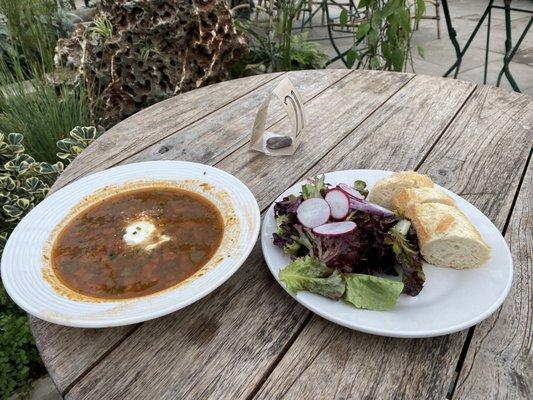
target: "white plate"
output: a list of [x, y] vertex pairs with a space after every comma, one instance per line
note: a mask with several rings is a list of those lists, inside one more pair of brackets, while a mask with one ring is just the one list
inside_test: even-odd
[[[10, 296], [21, 308], [40, 319], [63, 325], [89, 328], [118, 326], [144, 321], [162, 316], [182, 308], [204, 297], [225, 282], [243, 263], [251, 251], [258, 237], [260, 222], [260, 212], [254, 196], [244, 184], [232, 175], [215, 168], [195, 163], [175, 161], [155, 161], [130, 164], [109, 169], [83, 178], [52, 194], [30, 211], [11, 234], [2, 256], [1, 273], [4, 286]], [[99, 300], [70, 297], [67, 288], [54, 289], [47, 279], [43, 278], [43, 272], [52, 270], [43, 258], [55, 228], [70, 212], [72, 208], [89, 196], [100, 190], [109, 190], [126, 184], [155, 181], [173, 182], [187, 189], [200, 193], [215, 203], [225, 216], [225, 211], [237, 218], [237, 223], [225, 224], [224, 239], [218, 251], [200, 272], [184, 284], [147, 296], [124, 300]]]
[[[459, 208], [465, 213], [480, 232], [483, 238], [492, 248], [490, 261], [480, 269], [458, 270], [437, 267], [424, 263], [426, 281], [423, 289], [417, 297], [401, 295], [394, 310], [390, 311], [378, 311], [360, 310], [340, 301], [335, 301], [309, 292], [299, 292], [294, 298], [308, 309], [325, 318], [340, 325], [363, 332], [386, 336], [408, 338], [429, 337], [443, 335], [459, 331], [474, 325], [486, 318], [500, 306], [510, 290], [512, 279], [512, 258], [506, 242], [498, 230], [487, 217], [470, 203], [448, 190], [442, 188], [455, 200]], [[290, 260], [280, 249], [272, 244], [272, 234], [276, 229], [273, 208], [273, 204], [264, 217], [261, 238], [264, 257], [274, 277], [279, 281], [279, 272]], [[326, 182], [335, 185], [339, 183], [351, 184], [358, 179], [366, 181], [370, 189], [378, 180], [391, 174], [391, 171], [369, 170], [350, 170], [326, 173]], [[278, 201], [290, 194], [300, 194], [301, 181], [279, 196]]]

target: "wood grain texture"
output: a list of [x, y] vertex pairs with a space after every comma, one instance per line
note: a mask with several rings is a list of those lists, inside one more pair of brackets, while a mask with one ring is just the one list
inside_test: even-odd
[[[173, 135], [166, 139], [152, 145], [125, 161], [127, 163], [146, 160], [174, 160], [193, 161], [208, 164], [214, 164], [248, 141], [257, 112], [259, 106], [279, 82], [279, 78], [266, 84], [235, 102], [213, 113], [207, 118]], [[350, 70], [324, 70], [320, 71], [298, 71], [290, 72], [284, 75], [290, 78], [301, 94], [306, 103], [335, 83], [350, 74]], [[286, 113], [277, 99], [272, 99], [266, 123], [267, 128], [280, 121]], [[283, 128], [289, 130], [288, 120], [285, 117], [279, 127], [281, 133]]]
[[[356, 398], [403, 399], [444, 399], [454, 379], [454, 373], [466, 336], [466, 331], [432, 339], [405, 340], [372, 336], [335, 326], [317, 316], [313, 316], [256, 396], [257, 399], [293, 399], [306, 398], [321, 393], [325, 398], [346, 399]], [[482, 210], [502, 229], [520, 180], [520, 175], [526, 163], [533, 124], [533, 99], [489, 87], [484, 87], [476, 90], [421, 165], [420, 170], [437, 178], [440, 183], [462, 195]], [[416, 162], [405, 165], [400, 157], [392, 157], [383, 146], [384, 152], [390, 158], [380, 163], [379, 152], [369, 156], [364, 165], [330, 154], [314, 169], [326, 171], [331, 164], [337, 169], [360, 167], [371, 168], [413, 168]], [[394, 102], [393, 97], [379, 113], [369, 119], [334, 150], [346, 148], [347, 141], [358, 137], [356, 131], [385, 123], [384, 110]], [[357, 161], [375, 146], [372, 141], [374, 135], [369, 135], [367, 140], [359, 144], [348, 153]], [[417, 131], [400, 132], [401, 124], [390, 135], [407, 135], [417, 150]], [[390, 119], [402, 120], [401, 109]], [[383, 120], [375, 124], [371, 121], [374, 117]], [[512, 140], [517, 146], [508, 146]], [[378, 130], [377, 135], [387, 134]], [[388, 143], [386, 136], [381, 143]], [[468, 192], [463, 188], [475, 188]], [[494, 198], [489, 199], [489, 191]]]
[[259, 244], [258, 243], [245, 265], [227, 282], [206, 298], [186, 308], [162, 318], [146, 322], [66, 395], [66, 399], [92, 399], [96, 398], [115, 399], [149, 398], [156, 399], [226, 399], [245, 398], [260, 381], [263, 375], [276, 360], [283, 347], [297, 331], [306, 314], [300, 306], [293, 304], [288, 295], [281, 291], [265, 266]]
[[420, 75], [414, 77], [410, 82], [387, 101], [378, 111], [356, 128], [308, 173], [313, 176], [324, 172], [349, 169], [373, 169], [396, 170], [414, 169], [420, 163], [475, 89], [475, 84]]
[[70, 384], [95, 363], [107, 354], [110, 348], [114, 347], [119, 340], [133, 331], [138, 325], [134, 325], [105, 329], [78, 329], [52, 324], [30, 316], [30, 325], [37, 347], [49, 373], [60, 392], [64, 391]]
[[[136, 397], [141, 389], [157, 398], [246, 398], [278, 359], [280, 352], [290, 341], [301, 325], [306, 313], [283, 293], [270, 275], [259, 252], [251, 257], [231, 280], [232, 284], [225, 284], [205, 301], [162, 319], [145, 323], [69, 391], [67, 397], [72, 399], [99, 397]], [[353, 73], [330, 88], [333, 93], [338, 90], [348, 93], [365, 89], [368, 104], [360, 106], [355, 116], [346, 113], [337, 121], [318, 122], [328, 114], [310, 116], [308, 136], [322, 139], [322, 146], [313, 146], [307, 151], [298, 151], [291, 159], [299, 168], [289, 174], [283, 158], [275, 158], [279, 162], [270, 164], [270, 171], [276, 179], [269, 180], [267, 185], [257, 185], [258, 178], [256, 172], [262, 163], [258, 160], [248, 163], [242, 161], [252, 153], [243, 148], [241, 157], [229, 163], [227, 158], [218, 164], [244, 181], [253, 191], [262, 209], [266, 207], [279, 193], [296, 180], [331, 147], [338, 143], [338, 139], [352, 122], [359, 123], [408, 81], [412, 76], [400, 74], [381, 74], [361, 72], [358, 79]], [[328, 90], [310, 101], [308, 105], [309, 115], [321, 108], [336, 107], [348, 111], [360, 102], [356, 96], [336, 102]], [[218, 318], [217, 331], [221, 334], [212, 340], [206, 340], [198, 347], [186, 345], [203, 332], [197, 321], [202, 318], [207, 322], [211, 318]], [[231, 129], [231, 114], [221, 124]], [[271, 163], [274, 158], [263, 157], [263, 162]], [[150, 348], [139, 355], [139, 349]], [[361, 77], [373, 77], [372, 82]], [[228, 304], [223, 299], [232, 298]]]
[[[270, 157], [261, 153], [251, 152], [246, 146], [239, 149], [216, 165], [225, 171], [237, 171], [236, 176], [245, 182], [257, 198], [261, 205], [266, 206], [273, 200], [271, 193], [273, 185], [279, 189], [277, 195], [296, 181], [320, 160], [358, 125], [382, 105], [413, 77], [412, 75], [359, 70], [354, 72], [309, 103], [306, 109], [308, 122], [306, 130], [303, 134], [300, 145], [295, 155], [288, 157]], [[277, 129], [277, 125], [273, 125], [272, 130]]]
[[532, 352], [533, 336], [533, 290], [532, 286], [533, 252], [533, 164], [530, 162], [505, 235], [514, 259], [514, 273], [512, 289], [501, 309], [488, 319], [476, 326], [458, 381], [456, 389], [452, 399], [476, 400], [495, 399], [524, 400], [533, 398], [533, 356]]
[[[48, 367], [51, 376], [61, 392], [62, 392], [85, 371], [132, 331], [133, 327], [125, 327], [105, 329], [82, 329], [59, 326], [32, 317], [30, 324], [43, 360]], [[254, 112], [267, 93], [279, 82], [279, 78], [259, 88], [250, 95], [245, 95], [236, 102], [228, 105], [210, 115], [205, 121], [193, 125], [185, 132], [178, 131], [174, 136], [187, 136], [192, 140], [178, 149], [176, 142], [182, 139], [172, 139], [174, 144], [163, 144], [172, 148], [168, 153], [173, 154], [175, 158], [212, 164], [216, 158], [206, 159], [205, 152], [208, 148], [219, 149], [217, 154], [224, 154], [223, 149], [228, 152], [240, 143], [253, 122]], [[338, 70], [327, 73], [314, 71], [311, 77], [310, 71], [293, 72], [289, 75], [305, 98], [312, 98], [340, 79], [349, 74], [350, 70]], [[74, 170], [84, 174], [93, 172], [93, 159], [82, 158], [73, 162]], [[143, 158], [136, 157], [130, 158], [127, 162], [139, 160], [168, 159], [167, 154], [158, 151], [154, 156], [151, 148], [139, 153]], [[102, 169], [121, 159], [111, 152], [109, 160], [98, 165], [95, 169]], [[271, 121], [274, 122], [280, 120], [281, 110], [273, 103]], [[67, 177], [54, 186], [56, 190], [73, 177], [66, 171]], [[96, 141], [98, 148], [100, 140], [108, 144], [112, 138], [107, 134]], [[132, 137], [128, 138], [127, 143], [136, 142], [137, 131], [133, 128]], [[138, 139], [146, 146], [153, 142]], [[156, 129], [152, 139], [157, 140], [157, 132], [163, 132]], [[184, 156], [182, 149], [188, 151], [189, 157]], [[253, 78], [248, 86], [253, 86], [256, 78]], [[166, 102], [159, 103], [167, 110]], [[134, 127], [138, 122], [134, 117], [127, 120], [134, 119]], [[194, 141], [192, 134], [197, 135], [198, 139]], [[141, 136], [145, 137], [147, 133], [143, 132]], [[81, 342], [89, 345], [80, 346]], [[120, 129], [126, 130], [126, 125]], [[239, 79], [238, 86], [242, 86]], [[120, 124], [125, 125], [126, 120]], [[215, 102], [210, 102], [215, 107]]]
[[139, 112], [111, 128], [101, 137], [93, 143], [68, 166], [53, 186], [52, 191], [64, 186], [75, 179], [87, 174], [108, 168], [120, 161], [125, 159], [153, 143], [171, 135], [180, 129], [184, 128], [260, 87], [271, 80], [280, 79], [280, 73], [262, 75], [223, 82], [194, 90], [158, 103]]

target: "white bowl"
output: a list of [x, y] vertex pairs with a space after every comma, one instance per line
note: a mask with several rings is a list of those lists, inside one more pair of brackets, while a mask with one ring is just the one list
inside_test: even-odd
[[[174, 161], [155, 161], [124, 165], [90, 175], [66, 186], [48, 197], [27, 214], [12, 233], [5, 247], [1, 264], [2, 281], [9, 296], [25, 311], [43, 320], [67, 326], [90, 328], [118, 326], [136, 323], [159, 317], [180, 309], [204, 297], [225, 282], [244, 262], [254, 246], [259, 232], [260, 220], [259, 207], [253, 195], [241, 181], [224, 171], [197, 163]], [[223, 241], [216, 253], [199, 272], [182, 284], [150, 295], [129, 299], [114, 300], [96, 299], [80, 295], [61, 285], [54, 275], [46, 256], [58, 227], [74, 208], [96, 192], [120, 190], [120, 186], [158, 181], [171, 182], [177, 185], [199, 193], [215, 203], [223, 215], [229, 213], [238, 220], [232, 224], [225, 224]]]

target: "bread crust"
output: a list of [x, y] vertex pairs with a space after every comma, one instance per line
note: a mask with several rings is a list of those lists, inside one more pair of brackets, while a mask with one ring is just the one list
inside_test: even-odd
[[428, 176], [420, 174], [414, 171], [399, 171], [401, 172], [396, 172], [387, 177], [380, 180], [376, 183], [370, 193], [369, 198], [370, 201], [389, 209], [393, 209], [393, 200], [400, 189], [407, 188], [420, 188], [425, 187], [432, 188], [434, 185], [433, 181]]
[[[438, 266], [458, 268], [467, 268], [478, 267], [487, 261], [490, 256], [490, 248], [483, 240], [479, 232], [464, 214], [457, 208], [446, 204], [436, 203], [416, 203], [405, 209], [405, 216], [410, 219], [417, 233], [421, 252], [426, 260], [434, 263]], [[460, 241], [469, 246], [472, 254], [465, 253], [455, 254], [455, 258], [444, 259], [439, 255], [434, 253], [428, 247], [437, 241], [444, 242]], [[463, 258], [469, 256], [470, 262], [463, 264], [458, 260]], [[448, 248], [449, 253], [454, 253], [454, 248]]]
[[437, 203], [446, 204], [452, 206], [456, 206], [454, 200], [442, 190], [435, 188], [424, 187], [422, 188], [401, 188], [393, 199], [393, 209], [397, 211], [400, 214], [404, 214], [406, 208], [416, 203]]
[[477, 267], [486, 262], [490, 257], [490, 247], [485, 243], [477, 230], [469, 220], [457, 207], [453, 199], [443, 191], [435, 188], [433, 182], [428, 176], [412, 171], [400, 171], [378, 181], [370, 192], [369, 200], [384, 207], [393, 210], [398, 214], [410, 219], [417, 233], [421, 255], [429, 262], [440, 267], [450, 267], [459, 269]]

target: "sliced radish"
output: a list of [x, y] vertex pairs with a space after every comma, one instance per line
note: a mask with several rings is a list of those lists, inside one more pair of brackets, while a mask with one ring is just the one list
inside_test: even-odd
[[363, 199], [359, 199], [351, 198], [350, 201], [350, 208], [368, 213], [386, 216], [393, 216], [394, 214], [393, 212], [383, 207], [373, 203], [367, 201]]
[[297, 215], [298, 219], [305, 227], [312, 228], [316, 227], [325, 223], [329, 220], [331, 212], [328, 203], [322, 198], [311, 198], [302, 202], [299, 206], [297, 210]]
[[362, 195], [356, 190], [352, 187], [344, 183], [340, 183], [337, 187], [341, 190], [346, 194], [351, 197], [352, 197], [360, 199], [364, 199], [364, 196]]
[[348, 195], [343, 191], [339, 189], [332, 189], [326, 194], [325, 199], [329, 206], [331, 211], [331, 216], [335, 219], [345, 219], [348, 214], [350, 210], [349, 199]]
[[314, 228], [313, 231], [315, 234], [325, 236], [337, 236], [347, 234], [352, 232], [356, 229], [356, 224], [352, 221], [343, 221], [339, 222], [328, 223]]

